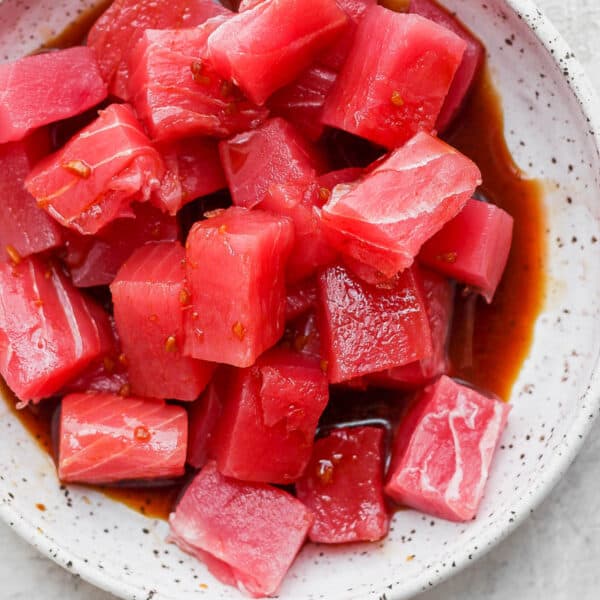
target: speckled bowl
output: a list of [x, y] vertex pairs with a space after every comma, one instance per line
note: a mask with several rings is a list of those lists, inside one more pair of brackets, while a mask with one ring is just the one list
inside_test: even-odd
[[[527, 517], [561, 477], [576, 454], [600, 407], [600, 372], [597, 365], [600, 351], [600, 170], [598, 126], [600, 110], [591, 87], [564, 41], [530, 0], [444, 0], [486, 42], [494, 80], [501, 92], [508, 142], [516, 160], [526, 173], [545, 182], [549, 286], [544, 308], [536, 325], [534, 344], [513, 391], [513, 409], [477, 521], [464, 525], [435, 520], [409, 510], [396, 514], [389, 537], [381, 544], [330, 548], [307, 545], [282, 586], [280, 597], [290, 600], [393, 599], [406, 598], [443, 580], [482, 555]], [[122, 598], [173, 600], [239, 598], [238, 592], [215, 581], [202, 565], [165, 542], [167, 523], [145, 518], [122, 505], [75, 486], [61, 489], [52, 463], [4, 406], [0, 403], [0, 516], [32, 545], [69, 570]], [[31, 50], [74, 17], [91, 0], [0, 0], [0, 60], [16, 57]], [[44, 513], [36, 508], [38, 502], [48, 507]]]

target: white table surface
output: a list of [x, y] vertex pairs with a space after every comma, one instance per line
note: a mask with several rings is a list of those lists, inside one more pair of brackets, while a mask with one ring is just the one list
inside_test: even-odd
[[[475, 565], [430, 592], [420, 596], [418, 600], [504, 600], [508, 597], [520, 600], [600, 600], [600, 423], [598, 421], [580, 454], [563, 480], [531, 518], [510, 537]], [[4, 525], [0, 523], [0, 546], [3, 550], [0, 562], [0, 600], [27, 600], [34, 598], [45, 600], [114, 600], [112, 596], [96, 589], [69, 574], [33, 550]], [[596, 87], [600, 91], [600, 0], [538, 0], [538, 5], [545, 10], [564, 35], [588, 71]]]

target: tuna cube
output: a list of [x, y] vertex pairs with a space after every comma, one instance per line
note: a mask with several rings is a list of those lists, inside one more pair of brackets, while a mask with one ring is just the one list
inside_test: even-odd
[[113, 394], [92, 393], [88, 394], [72, 394], [63, 398], [61, 405], [58, 468], [60, 481], [94, 484], [105, 484], [124, 481], [170, 478], [183, 475], [187, 440], [187, 414], [183, 408], [166, 404], [164, 401], [143, 399], [132, 397], [126, 398]]
[[200, 398], [191, 404], [188, 412], [189, 422], [187, 462], [196, 469], [202, 468], [209, 457], [209, 450], [214, 432], [222, 410], [222, 403], [216, 382], [222, 373], [218, 371], [209, 385]]
[[260, 357], [254, 366], [243, 370], [231, 370], [228, 376], [228, 382], [221, 386], [220, 394], [223, 401], [223, 410], [211, 444], [211, 453], [216, 458], [220, 473], [243, 480], [287, 484], [301, 476], [310, 458], [317, 423], [328, 401], [328, 389], [327, 378], [321, 369], [318, 361], [290, 350], [277, 348]]
[[329, 45], [340, 35], [347, 23], [347, 19], [334, 0], [266, 0], [238, 14], [219, 27], [210, 37], [208, 42], [211, 59], [217, 71], [223, 77], [236, 83], [250, 99], [258, 104], [263, 104], [274, 91], [293, 81], [304, 69], [311, 65], [320, 52]]
[[422, 263], [439, 272], [471, 287], [480, 292], [489, 304], [492, 300], [507, 263], [512, 242], [513, 218], [503, 210], [495, 205], [471, 199], [467, 203], [461, 212], [423, 246], [419, 258]]
[[441, 134], [447, 129], [459, 112], [469, 91], [479, 72], [485, 56], [485, 49], [481, 43], [456, 17], [440, 6], [433, 0], [410, 0], [409, 12], [414, 13], [431, 20], [446, 28], [454, 33], [466, 42], [466, 48], [461, 63], [456, 72], [436, 123], [436, 128]]
[[440, 375], [448, 372], [450, 366], [449, 362], [448, 349], [454, 303], [454, 286], [445, 278], [432, 271], [421, 269], [426, 309], [431, 331], [432, 347], [432, 353], [418, 361], [368, 376], [368, 381], [379, 387], [394, 389], [409, 389], [421, 387]]
[[172, 541], [178, 544], [183, 550], [205, 561], [215, 576], [229, 584], [237, 585], [240, 589], [254, 597], [270, 596], [275, 593], [303, 543], [314, 518], [301, 502], [283, 490], [264, 484], [237, 481], [223, 476], [218, 471], [214, 462], [209, 462], [194, 479], [169, 519]]
[[383, 492], [384, 452], [384, 429], [366, 426], [337, 429], [316, 441], [311, 460], [304, 475], [296, 484], [297, 496], [315, 516], [315, 521], [309, 532], [310, 541], [322, 543], [340, 543], [378, 540], [386, 535], [389, 527], [389, 517], [386, 510]]
[[149, 242], [178, 240], [179, 229], [176, 218], [164, 214], [148, 203], [132, 205], [134, 218], [126, 218], [116, 219], [103, 228], [95, 235], [84, 235], [69, 230], [65, 230], [65, 250], [63, 258], [70, 270], [73, 283], [78, 287], [92, 287], [110, 284], [123, 264], [137, 248]]
[[127, 101], [129, 72], [127, 58], [147, 29], [190, 28], [204, 23], [207, 19], [230, 13], [222, 4], [215, 0], [114, 0], [88, 33], [87, 44], [96, 51], [104, 80], [108, 83], [110, 94]]
[[325, 103], [322, 120], [326, 124], [352, 133], [390, 149], [400, 146], [420, 131], [432, 132], [455, 74], [461, 62], [466, 46], [464, 40], [445, 28], [417, 15], [397, 13], [380, 6], [369, 7], [357, 28], [355, 39], [347, 59]]
[[308, 139], [315, 141], [321, 136], [324, 126], [321, 122], [321, 115], [325, 100], [331, 89], [337, 76], [336, 72], [330, 68], [322, 65], [316, 64], [305, 71], [293, 82], [277, 91], [268, 101], [268, 105], [273, 113], [288, 120]]
[[177, 138], [185, 136], [208, 135], [223, 138], [255, 127], [267, 117], [268, 111], [247, 100], [236, 86], [218, 76], [207, 59], [207, 37], [228, 17], [221, 17], [209, 21], [198, 28], [175, 30], [146, 30], [129, 58], [130, 79], [129, 86], [131, 100], [139, 117], [153, 139], [160, 140]]
[[335, 266], [324, 271], [318, 279], [320, 310], [319, 319], [323, 358], [326, 362], [330, 382], [339, 383], [364, 375], [413, 362], [431, 354], [432, 345], [430, 328], [420, 273], [416, 268], [408, 269], [384, 286], [374, 286], [359, 280], [342, 266]]
[[217, 143], [213, 140], [205, 138], [188, 138], [160, 144], [158, 148], [165, 164], [166, 172], [160, 188], [151, 198], [151, 202], [165, 212], [174, 215], [186, 204], [197, 198], [210, 194], [227, 187], [224, 173], [220, 161]]
[[191, 309], [186, 312], [185, 354], [200, 359], [244, 367], [251, 366], [260, 354], [276, 343], [283, 333], [285, 314], [285, 265], [293, 243], [293, 225], [289, 219], [257, 210], [252, 211], [232, 206], [213, 218], [196, 223], [192, 228], [187, 239], [186, 263], [188, 284], [192, 299]]
[[189, 293], [184, 286], [185, 270], [185, 251], [178, 242], [145, 245], [138, 249], [121, 268], [111, 286], [116, 324], [127, 361], [130, 385], [133, 393], [141, 396], [189, 401], [196, 399], [206, 386], [214, 371], [214, 365], [182, 355], [184, 333], [183, 328], [184, 309], [189, 309]]
[[110, 323], [104, 311], [81, 293], [64, 275], [60, 269], [35, 257], [29, 257], [16, 264], [0, 263], [0, 287], [2, 294], [0, 305], [0, 372], [21, 403], [36, 402], [53, 394], [105, 352], [108, 339], [112, 336]]
[[297, 282], [313, 275], [319, 267], [325, 266], [333, 263], [337, 255], [331, 248], [326, 240], [322, 230], [321, 221], [317, 213], [314, 209], [319, 203], [319, 187], [315, 184], [305, 184], [280, 184], [270, 186], [266, 195], [259, 207], [272, 213], [288, 217], [293, 221], [295, 234], [293, 247], [287, 263], [286, 277], [288, 281]]
[[445, 143], [424, 133], [419, 133], [404, 146], [391, 154], [362, 179], [354, 184], [336, 186], [322, 211], [323, 224], [330, 243], [352, 260], [366, 265], [387, 279], [411, 265], [423, 243], [442, 228], [444, 224], [457, 215], [481, 182], [481, 174], [475, 163]]
[[402, 423], [396, 437], [392, 460], [384, 492], [397, 502], [435, 516], [453, 521], [468, 521], [474, 518], [483, 495], [493, 456], [507, 420], [511, 407], [496, 399], [485, 396], [473, 389], [460, 384], [446, 376], [442, 376], [435, 384], [425, 388]]
[[47, 213], [37, 206], [36, 201], [24, 188], [24, 181], [33, 165], [49, 148], [49, 140], [47, 131], [42, 129], [21, 141], [0, 145], [0, 185], [3, 205], [0, 214], [0, 243], [3, 247], [4, 259], [24, 257], [59, 246], [62, 242], [62, 234], [59, 226]]
[[107, 92], [106, 86], [100, 74], [94, 51], [84, 47], [74, 47], [68, 49], [25, 57], [11, 63], [0, 64], [0, 143], [20, 140], [35, 129], [54, 122], [74, 116], [94, 106], [106, 98]]
[[234, 203], [245, 208], [252, 208], [263, 200], [270, 185], [300, 183], [313, 180], [318, 172], [323, 166], [315, 149], [286, 121], [280, 118], [273, 118], [255, 130], [244, 133], [219, 144], [221, 159]]
[[94, 234], [117, 217], [133, 216], [130, 205], [133, 200], [148, 200], [152, 191], [159, 187], [164, 171], [163, 161], [142, 130], [129, 106], [113, 104], [100, 112], [98, 118], [68, 142], [63, 148], [39, 162], [32, 170], [25, 182], [26, 189], [36, 198], [39, 205], [60, 223], [83, 234]]

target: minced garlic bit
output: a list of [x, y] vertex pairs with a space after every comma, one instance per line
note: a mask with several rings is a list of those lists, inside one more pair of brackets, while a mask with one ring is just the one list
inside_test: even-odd
[[328, 364], [329, 364], [327, 360], [321, 360], [320, 363], [320, 367], [323, 372], [326, 373], [328, 369]]
[[175, 336], [174, 335], [170, 335], [166, 340], [165, 345], [165, 351], [169, 353], [176, 352], [177, 350], [177, 341]]
[[20, 264], [22, 260], [21, 256], [14, 246], [13, 246], [9, 244], [5, 248], [8, 255], [11, 261], [16, 265]]
[[129, 365], [128, 360], [125, 354], [123, 353], [121, 353], [118, 358], [119, 363], [123, 366], [126, 367]]
[[91, 175], [92, 171], [92, 167], [83, 160], [71, 160], [61, 165], [64, 169], [77, 176], [83, 179], [88, 179]]
[[316, 468], [316, 474], [320, 481], [324, 484], [329, 484], [333, 480], [334, 466], [332, 462], [326, 459], [322, 459], [317, 462]]
[[396, 106], [402, 106], [404, 105], [404, 101], [399, 91], [395, 90], [392, 93], [391, 98], [391, 102]]
[[191, 296], [187, 289], [183, 288], [182, 288], [179, 294], [179, 301], [182, 306], [186, 306], [190, 304], [191, 298]]
[[320, 187], [318, 192], [319, 196], [320, 199], [325, 202], [329, 199], [331, 193], [329, 189], [325, 187]]
[[194, 81], [200, 84], [207, 85], [211, 83], [211, 79], [203, 73], [204, 66], [201, 60], [196, 60], [191, 63], [190, 68], [192, 75]]
[[238, 321], [237, 321], [233, 324], [232, 328], [232, 332], [241, 342], [244, 338], [246, 333], [246, 329], [242, 323]]
[[130, 384], [126, 383], [127, 384], [123, 384], [119, 390], [118, 395], [122, 396], [123, 397], [127, 397], [131, 395], [131, 388]]
[[218, 233], [222, 235], [226, 233], [227, 231], [227, 225], [225, 224], [221, 224], [218, 229]]
[[457, 252], [448, 252], [436, 256], [436, 259], [441, 262], [452, 264], [456, 263], [457, 257]]
[[135, 428], [134, 432], [134, 436], [136, 440], [141, 441], [147, 441], [151, 438], [151, 434], [150, 432], [146, 427], [142, 426], [139, 426]]

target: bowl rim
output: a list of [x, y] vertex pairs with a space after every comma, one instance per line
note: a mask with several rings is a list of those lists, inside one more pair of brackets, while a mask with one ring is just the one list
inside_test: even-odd
[[[590, 409], [580, 412], [566, 435], [557, 445], [557, 450], [548, 464], [549, 468], [541, 472], [531, 495], [515, 504], [510, 519], [502, 519], [509, 509], [499, 514], [503, 527], [491, 527], [483, 531], [478, 539], [478, 550], [465, 549], [457, 553], [452, 564], [440, 565], [437, 574], [427, 576], [427, 586], [421, 572], [411, 582], [403, 581], [401, 590], [392, 582], [385, 580], [365, 593], [387, 600], [403, 600], [439, 584], [472, 565], [513, 532], [529, 517], [558, 483], [581, 449], [600, 411], [600, 351], [599, 347], [589, 384], [579, 400]], [[507, 7], [524, 22], [546, 50], [556, 65], [561, 66], [560, 57], [568, 57], [568, 70], [560, 68], [563, 77], [578, 103], [583, 116], [588, 120], [590, 135], [594, 139], [596, 152], [600, 157], [600, 100], [586, 72], [571, 50], [568, 44], [544, 12], [531, 0], [503, 0]], [[120, 598], [141, 599], [140, 592], [150, 598], [160, 599], [161, 593], [157, 590], [149, 592], [100, 570], [72, 552], [61, 549], [54, 540], [22, 515], [12, 503], [0, 503], [0, 518], [26, 542], [55, 563], [93, 585]], [[364, 591], [359, 594], [342, 595], [339, 600], [358, 600], [365, 597]]]

